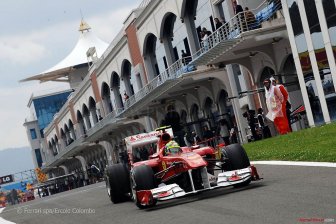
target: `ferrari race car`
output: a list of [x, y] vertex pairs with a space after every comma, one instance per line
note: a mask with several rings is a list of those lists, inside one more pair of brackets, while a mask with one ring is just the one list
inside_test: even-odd
[[[249, 159], [245, 151], [239, 144], [235, 144], [226, 146], [219, 146], [217, 150], [211, 146], [202, 147], [198, 146], [186, 147], [180, 147], [173, 140], [172, 128], [162, 128], [149, 133], [145, 133], [127, 137], [125, 140], [127, 148], [128, 158], [128, 164], [118, 163], [107, 167], [105, 177], [107, 191], [110, 198], [113, 203], [119, 203], [127, 200], [131, 197], [139, 208], [145, 208], [154, 206], [157, 202], [182, 197], [199, 192], [223, 187], [234, 186], [246, 186], [253, 180], [259, 178], [255, 167], [250, 165]], [[154, 150], [154, 144], [156, 144], [156, 150]]]

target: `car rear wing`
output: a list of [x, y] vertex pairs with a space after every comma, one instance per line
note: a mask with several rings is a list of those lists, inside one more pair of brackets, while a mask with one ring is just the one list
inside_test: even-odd
[[140, 147], [145, 145], [153, 143], [157, 143], [159, 141], [159, 137], [163, 132], [168, 133], [173, 139], [173, 133], [172, 128], [166, 128], [164, 129], [158, 129], [154, 131], [147, 133], [142, 133], [131, 136], [125, 138], [126, 147], [128, 152], [132, 152], [132, 149], [136, 147]]

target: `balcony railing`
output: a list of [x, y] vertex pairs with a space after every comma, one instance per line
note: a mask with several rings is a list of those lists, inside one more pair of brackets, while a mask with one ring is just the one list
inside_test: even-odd
[[117, 117], [123, 110], [124, 109], [121, 108], [114, 110], [111, 112], [109, 114], [99, 121], [93, 126], [88, 130], [87, 131], [86, 135], [89, 136], [90, 136], [106, 125], [107, 123], [111, 123], [112, 118], [113, 119], [116, 119]]
[[82, 144], [85, 138], [83, 137], [85, 136], [81, 136], [72, 142], [72, 143], [67, 146], [56, 155], [53, 157], [49, 157], [45, 166], [45, 167], [49, 166], [61, 158], [68, 152], [72, 150], [74, 148]]
[[188, 64], [189, 61], [191, 61], [191, 57], [187, 57], [178, 60], [163, 72], [157, 76], [135, 94], [130, 97], [125, 102], [125, 106], [124, 110], [126, 110], [142, 99], [147, 95], [152, 92], [157, 88], [161, 86], [164, 83], [169, 80], [174, 79], [181, 77], [182, 74], [188, 72], [195, 70], [195, 67], [192, 66], [192, 64]]
[[278, 10], [282, 8], [281, 2], [275, 3], [273, 2], [269, 4], [268, 1], [265, 1], [254, 10], [246, 11], [242, 12], [236, 15], [227, 22], [223, 24], [220, 28], [215, 31], [204, 40], [201, 43], [201, 48], [193, 57], [194, 60], [198, 58], [199, 56], [208, 52], [215, 47], [221, 43], [231, 40], [235, 39], [240, 38], [242, 33], [261, 28], [262, 23], [268, 20], [273, 17]]

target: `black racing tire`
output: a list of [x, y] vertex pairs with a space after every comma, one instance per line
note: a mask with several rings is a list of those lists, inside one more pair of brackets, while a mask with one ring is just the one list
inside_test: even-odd
[[135, 194], [136, 191], [145, 190], [149, 190], [153, 189], [157, 187], [155, 179], [154, 173], [151, 167], [146, 165], [140, 165], [142, 166], [137, 166], [133, 168], [132, 173], [132, 178], [133, 198], [136, 205], [141, 209], [150, 207], [155, 205], [157, 201], [153, 201], [153, 204], [146, 206], [141, 205], [137, 198]]
[[[244, 149], [240, 144], [233, 144], [222, 148], [222, 157], [226, 158], [225, 162], [223, 165], [223, 167], [225, 171], [229, 171], [246, 168], [250, 166], [250, 161], [245, 150]], [[242, 183], [236, 184], [235, 187], [247, 186], [251, 181], [251, 178]]]
[[130, 186], [130, 177], [129, 172], [126, 166], [121, 163], [117, 163], [119, 164], [114, 164], [106, 168], [106, 180], [105, 178], [108, 194], [110, 198], [110, 199], [114, 204], [123, 202], [127, 200], [127, 194], [131, 193]]

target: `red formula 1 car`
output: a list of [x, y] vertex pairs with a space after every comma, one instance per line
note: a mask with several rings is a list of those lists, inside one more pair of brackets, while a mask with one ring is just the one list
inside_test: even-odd
[[[131, 197], [139, 208], [144, 208], [153, 206], [159, 201], [163, 201], [176, 198], [203, 191], [222, 187], [235, 186], [245, 186], [249, 184], [252, 179], [259, 179], [255, 168], [250, 165], [249, 159], [245, 151], [241, 146], [237, 144], [221, 147], [217, 150], [210, 146], [202, 147], [198, 146], [188, 147], [176, 147], [172, 146], [171, 141], [173, 136], [171, 128], [162, 128], [152, 132], [130, 136], [125, 139], [129, 161], [127, 165], [121, 163], [112, 165], [107, 168], [105, 178], [108, 195], [113, 203], [118, 203], [127, 200], [127, 197]], [[155, 153], [151, 154], [155, 143], [156, 147]]]

